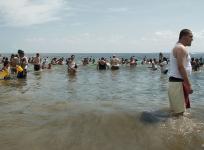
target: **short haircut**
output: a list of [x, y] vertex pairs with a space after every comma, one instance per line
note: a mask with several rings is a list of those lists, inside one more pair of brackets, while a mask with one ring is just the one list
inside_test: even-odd
[[24, 54], [24, 51], [20, 49], [18, 50], [18, 54]]
[[3, 65], [4, 65], [4, 67], [8, 65], [10, 63], [8, 62], [10, 61], [6, 60]]
[[192, 34], [192, 31], [188, 29], [182, 29], [180, 32], [179, 36], [179, 40], [184, 36], [186, 36], [190, 34], [191, 32]]

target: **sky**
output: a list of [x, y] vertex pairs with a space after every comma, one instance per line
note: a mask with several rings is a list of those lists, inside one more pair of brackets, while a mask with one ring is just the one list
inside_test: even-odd
[[28, 53], [33, 53], [37, 52], [44, 53], [128, 53], [169, 52], [177, 42], [180, 30], [186, 28], [192, 30], [194, 35], [194, 40], [191, 47], [188, 49], [192, 52], [204, 52], [204, 14], [203, 12], [204, 0], [150, 0], [0, 0], [0, 53], [10, 53], [17, 52], [18, 49], [22, 49]]

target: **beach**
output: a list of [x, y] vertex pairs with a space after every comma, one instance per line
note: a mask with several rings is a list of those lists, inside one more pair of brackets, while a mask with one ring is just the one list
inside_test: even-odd
[[[123, 65], [117, 71], [106, 70], [100, 71], [96, 69], [96, 65], [91, 64], [85, 66], [79, 65], [77, 73], [73, 77], [68, 74], [66, 65], [54, 65], [51, 70], [33, 71], [33, 66], [29, 64], [28, 74], [26, 79], [22, 79], [0, 80], [0, 146], [2, 150], [47, 150], [66, 150], [130, 150], [150, 149], [153, 150], [161, 149], [168, 150], [176, 149], [181, 150], [200, 150], [204, 149], [204, 71], [202, 67], [200, 71], [192, 73], [191, 78], [194, 93], [190, 96], [192, 109], [187, 110], [188, 114], [183, 117], [176, 118], [169, 115], [169, 104], [167, 91], [168, 85], [168, 75], [161, 74], [160, 70], [153, 71], [146, 65], [139, 64], [134, 68]], [[79, 64], [80, 60], [84, 55], [76, 55]], [[95, 56], [101, 57], [101, 54], [88, 54]]]

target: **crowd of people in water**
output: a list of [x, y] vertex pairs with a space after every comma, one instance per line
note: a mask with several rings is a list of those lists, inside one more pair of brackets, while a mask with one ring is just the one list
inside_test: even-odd
[[[3, 64], [3, 66], [0, 70], [0, 79], [9, 79], [11, 74], [16, 76], [18, 78], [26, 78], [28, 70], [28, 64], [32, 64], [33, 66], [34, 71], [39, 71], [45, 69], [52, 69], [53, 64], [54, 65], [67, 65], [67, 69], [68, 73], [74, 75], [77, 71], [79, 64], [76, 63], [75, 59], [75, 55], [71, 55], [70, 57], [66, 59], [62, 57], [60, 58], [55, 57], [51, 59], [48, 57], [42, 58], [38, 52], [35, 57], [29, 57], [25, 56], [25, 54], [23, 50], [19, 50], [18, 49], [17, 54], [11, 54], [10, 58], [6, 57], [4, 57], [0, 55], [0, 64]], [[121, 65], [127, 65], [131, 67], [136, 67], [138, 64], [143, 65], [148, 64], [148, 68], [152, 69], [153, 70], [158, 70], [159, 67], [161, 71], [161, 73], [166, 74], [168, 73], [168, 66], [169, 60], [166, 56], [165, 58], [162, 53], [159, 53], [159, 59], [153, 58], [147, 58], [146, 56], [140, 61], [134, 56], [129, 57], [131, 58], [119, 58], [115, 55], [114, 55], [108, 59], [109, 58], [102, 57], [97, 60], [94, 58], [90, 57], [86, 57], [81, 60], [81, 65], [84, 65], [95, 64], [97, 70], [104, 70], [108, 69], [113, 70], [119, 70]], [[191, 62], [193, 71], [198, 71], [201, 69], [199, 68], [203, 66], [204, 61], [202, 57], [200, 58], [191, 58]]]

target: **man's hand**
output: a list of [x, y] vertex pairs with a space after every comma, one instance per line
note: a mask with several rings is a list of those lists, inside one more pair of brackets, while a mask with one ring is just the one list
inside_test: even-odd
[[193, 92], [192, 86], [191, 85], [186, 83], [186, 82], [183, 83], [185, 91], [189, 94], [192, 94]]

